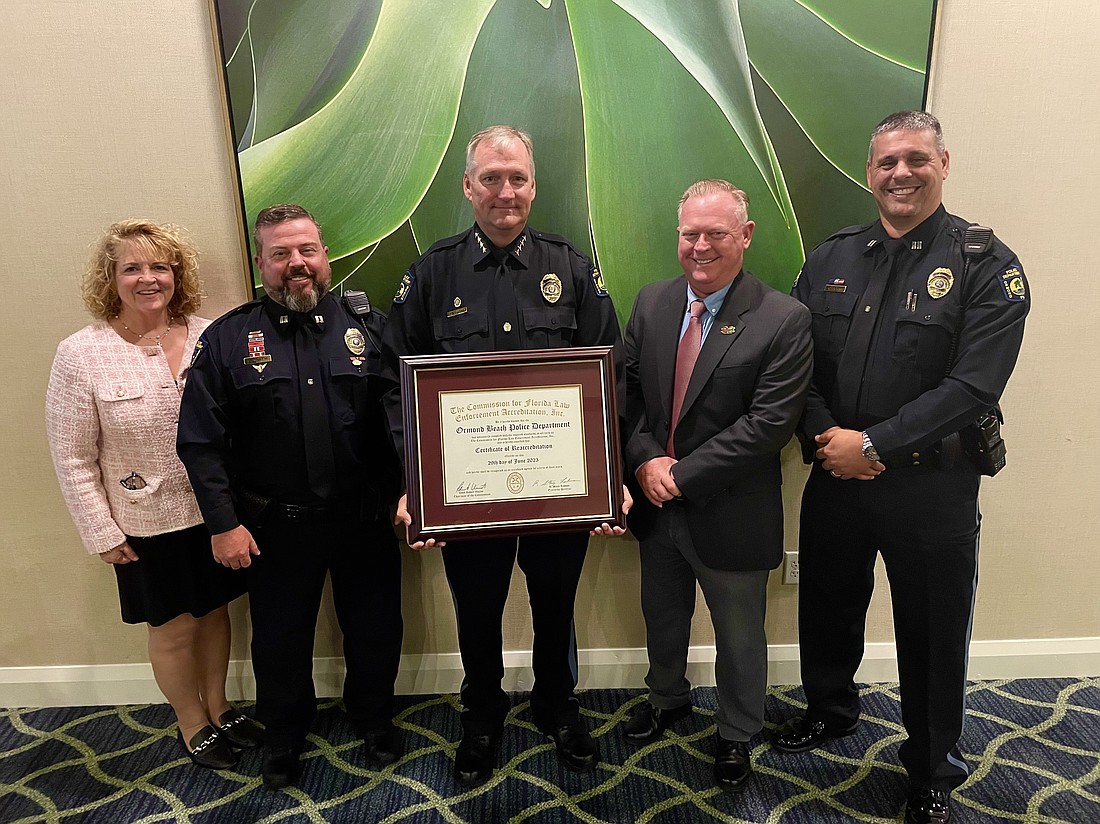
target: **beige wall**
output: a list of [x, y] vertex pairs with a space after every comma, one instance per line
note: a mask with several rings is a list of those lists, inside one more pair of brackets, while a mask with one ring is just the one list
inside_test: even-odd
[[[74, 289], [90, 243], [105, 224], [123, 216], [143, 215], [188, 225], [202, 250], [209, 298], [204, 314], [215, 316], [244, 298], [238, 226], [206, 0], [117, 0], [113, 2], [9, 0], [0, 42], [4, 73], [0, 127], [4, 192], [0, 242], [1, 324], [7, 332], [0, 358], [5, 413], [1, 419], [0, 556], [5, 580], [0, 601], [0, 667], [145, 661], [144, 631], [120, 624], [112, 575], [103, 563], [85, 556], [64, 509], [49, 461], [42, 420], [45, 384], [56, 341], [87, 322]], [[1096, 290], [1090, 226], [1100, 221], [1095, 188], [1100, 120], [1100, 5], [1093, 1], [943, 0], [932, 87], [931, 109], [942, 118], [954, 164], [945, 197], [951, 210], [994, 227], [1023, 259], [1035, 299], [1021, 360], [1005, 398], [1010, 469], [985, 485], [982, 574], [975, 639], [1100, 637], [1100, 555], [1095, 550], [1100, 379], [1092, 357], [1097, 350]], [[577, 610], [582, 648], [643, 647], [635, 546], [622, 539], [599, 542], [590, 554]], [[437, 555], [407, 553], [405, 568], [406, 652], [447, 652], [455, 650], [452, 610]], [[773, 581], [769, 631], [773, 644], [795, 642], [795, 589]], [[529, 649], [529, 632], [520, 576], [507, 616], [509, 649]], [[788, 449], [787, 494], [792, 536], [803, 470]], [[868, 634], [873, 641], [890, 638], [888, 608], [878, 596]], [[320, 654], [332, 654], [335, 629], [331, 610], [322, 617]], [[696, 642], [710, 642], [703, 615], [699, 617]], [[234, 657], [246, 654], [241, 632]]]

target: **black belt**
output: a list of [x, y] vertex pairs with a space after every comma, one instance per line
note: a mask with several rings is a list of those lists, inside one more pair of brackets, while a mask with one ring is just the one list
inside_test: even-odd
[[242, 514], [256, 520], [270, 520], [301, 523], [316, 520], [330, 515], [333, 510], [332, 505], [301, 505], [285, 503], [271, 500], [250, 491], [238, 489], [237, 494], [238, 502], [244, 511]]
[[306, 522], [319, 519], [328, 516], [332, 511], [332, 506], [306, 506], [269, 501], [262, 514], [265, 518], [287, 522]]

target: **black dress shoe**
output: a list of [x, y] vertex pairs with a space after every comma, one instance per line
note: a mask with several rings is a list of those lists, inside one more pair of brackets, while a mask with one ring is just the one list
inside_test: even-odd
[[910, 792], [907, 802], [905, 820], [906, 824], [946, 824], [951, 821], [950, 792], [926, 787]]
[[672, 709], [662, 709], [654, 706], [647, 700], [635, 709], [622, 727], [624, 737], [629, 743], [639, 745], [647, 744], [655, 740], [662, 735], [664, 731], [677, 721], [689, 716], [692, 711], [692, 705], [688, 703]]
[[836, 728], [827, 726], [824, 722], [810, 720], [803, 716], [791, 718], [773, 734], [771, 741], [773, 747], [781, 752], [796, 753], [803, 752], [816, 748], [829, 739], [848, 736], [855, 733], [858, 725], [854, 724], [847, 728]]
[[468, 731], [464, 733], [456, 752], [453, 773], [455, 779], [463, 786], [472, 787], [482, 784], [491, 777], [496, 763], [499, 735], [489, 734], [476, 734]]
[[364, 744], [363, 748], [368, 764], [375, 767], [382, 767], [395, 762], [403, 755], [403, 748], [396, 730], [393, 725], [382, 728], [363, 732]]
[[263, 736], [259, 727], [249, 718], [235, 708], [231, 708], [221, 715], [218, 721], [218, 732], [225, 737], [232, 746], [244, 749], [256, 748], [263, 743]]
[[716, 734], [716, 754], [714, 766], [714, 780], [716, 785], [725, 792], [735, 793], [743, 790], [751, 777], [753, 771], [747, 742], [730, 741]]
[[584, 772], [594, 769], [599, 761], [599, 745], [579, 721], [552, 726], [538, 725], [541, 732], [554, 740], [559, 761], [565, 766], [573, 771]]
[[211, 725], [206, 725], [193, 736], [188, 744], [184, 744], [182, 731], [177, 730], [180, 743], [188, 754], [192, 762], [196, 765], [204, 768], [217, 770], [230, 768], [236, 765], [240, 756], [231, 748], [225, 738]]
[[292, 746], [265, 746], [262, 768], [263, 785], [272, 790], [280, 790], [286, 787], [296, 784], [300, 775], [300, 751], [298, 747]]

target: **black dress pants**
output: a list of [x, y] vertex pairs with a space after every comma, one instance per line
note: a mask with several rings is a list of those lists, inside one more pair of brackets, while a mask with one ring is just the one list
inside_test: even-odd
[[531, 698], [532, 713], [539, 724], [577, 723], [579, 710], [574, 694], [578, 676], [577, 649], [573, 616], [576, 593], [588, 545], [588, 533], [566, 534], [449, 542], [442, 552], [446, 573], [454, 601], [464, 673], [461, 696], [465, 711], [461, 719], [465, 730], [478, 734], [496, 733], [502, 727], [511, 704], [500, 683], [504, 675], [502, 621], [513, 569], [517, 560], [525, 576], [530, 600], [534, 636], [533, 659], [534, 681]]
[[301, 523], [266, 519], [259, 525], [249, 527], [260, 550], [248, 570], [252, 631], [252, 656], [257, 685], [257, 717], [266, 727], [269, 746], [293, 745], [305, 738], [316, 712], [313, 667], [314, 636], [326, 575], [331, 575], [333, 604], [342, 633], [346, 671], [343, 696], [349, 719], [359, 733], [387, 725], [392, 720], [394, 685], [399, 666], [403, 628], [400, 604], [400, 558], [397, 540], [386, 517], [369, 523], [328, 514]]
[[969, 772], [957, 746], [963, 728], [967, 663], [976, 586], [980, 515], [978, 505], [979, 476], [971, 469], [943, 470], [894, 467], [870, 481], [837, 480], [816, 463], [803, 494], [800, 528], [799, 637], [801, 672], [811, 718], [839, 728], [854, 725], [860, 716], [859, 696], [853, 679], [863, 656], [866, 613], [872, 595], [876, 554], [881, 551], [890, 585], [900, 683], [903, 721], [908, 737], [898, 753], [913, 785], [952, 789], [964, 781]]

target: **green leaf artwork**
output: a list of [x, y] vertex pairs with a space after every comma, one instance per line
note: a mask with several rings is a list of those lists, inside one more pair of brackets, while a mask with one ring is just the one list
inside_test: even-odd
[[769, 284], [787, 292], [808, 250], [841, 226], [871, 220], [875, 213], [864, 178], [868, 132], [892, 111], [922, 107], [935, 0], [597, 0], [216, 0], [246, 215], [250, 224], [261, 207], [292, 200], [311, 210], [323, 225], [336, 280], [346, 287], [366, 289], [376, 304], [387, 308], [404, 269], [435, 241], [468, 228], [473, 216], [460, 188], [467, 140], [475, 131], [496, 123], [513, 124], [533, 134], [538, 186], [530, 225], [564, 235], [596, 259], [624, 322], [641, 285], [680, 274], [676, 254], [676, 202], [689, 183], [708, 176], [726, 178], [748, 192], [757, 229], [745, 264]]

